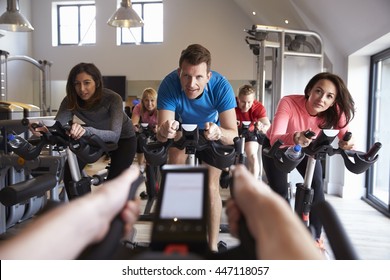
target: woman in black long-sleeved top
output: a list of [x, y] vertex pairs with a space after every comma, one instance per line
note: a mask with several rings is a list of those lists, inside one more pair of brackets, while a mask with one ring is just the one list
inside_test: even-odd
[[[118, 148], [110, 153], [111, 161], [108, 173], [108, 180], [116, 177], [125, 169], [131, 165], [135, 156], [136, 148], [136, 140], [135, 131], [131, 120], [126, 114], [123, 109], [123, 104], [121, 96], [113, 91], [103, 87], [103, 82], [100, 70], [93, 63], [79, 63], [72, 68], [69, 74], [66, 87], [66, 95], [61, 104], [55, 119], [64, 125], [72, 119], [73, 123], [70, 132], [70, 136], [75, 139], [94, 134], [98, 136], [105, 142], [113, 142], [118, 144]], [[68, 164], [66, 163], [64, 173], [64, 183], [69, 199], [71, 199], [75, 196], [70, 189], [71, 176]], [[84, 168], [86, 164], [78, 158], [80, 170]], [[76, 121], [74, 117], [78, 117]]]

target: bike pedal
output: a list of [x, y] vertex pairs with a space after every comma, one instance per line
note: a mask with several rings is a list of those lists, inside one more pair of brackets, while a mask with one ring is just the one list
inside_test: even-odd
[[226, 242], [222, 241], [219, 241], [217, 245], [218, 249], [218, 253], [224, 252], [228, 250], [228, 248]]
[[148, 195], [146, 191], [142, 191], [140, 194], [140, 196], [142, 200], [146, 200], [148, 197]]
[[230, 183], [230, 176], [229, 171], [222, 171], [221, 175], [220, 176], [220, 183], [219, 181], [221, 188], [227, 189], [229, 187]]

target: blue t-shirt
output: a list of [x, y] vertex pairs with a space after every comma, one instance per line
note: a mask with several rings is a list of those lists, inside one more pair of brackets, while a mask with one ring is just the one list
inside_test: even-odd
[[212, 70], [212, 75], [210, 80], [204, 89], [204, 91], [200, 98], [192, 99], [187, 98], [186, 93], [182, 90], [179, 76], [177, 70], [174, 70], [164, 78], [158, 90], [157, 105], [157, 110], [165, 110], [174, 111], [177, 120], [184, 124], [197, 124], [200, 129], [203, 129], [206, 122], [213, 122], [219, 124], [219, 114], [225, 111], [236, 107], [236, 102], [234, 92], [230, 84], [224, 76]]

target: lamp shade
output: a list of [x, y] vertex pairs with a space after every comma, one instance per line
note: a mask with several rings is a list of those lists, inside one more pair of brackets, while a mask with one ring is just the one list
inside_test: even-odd
[[1, 29], [14, 32], [29, 32], [34, 30], [34, 29], [30, 23], [19, 11], [19, 1], [17, 0], [7, 0], [7, 10], [0, 17], [0, 29]]
[[136, 12], [132, 9], [132, 5], [130, 0], [122, 0], [122, 1], [119, 8], [114, 13], [107, 22], [109, 26], [125, 28], [142, 27], [144, 25], [143, 21]]

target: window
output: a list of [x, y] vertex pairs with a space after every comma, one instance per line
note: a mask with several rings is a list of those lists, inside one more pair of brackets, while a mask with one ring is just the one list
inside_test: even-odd
[[82, 2], [73, 2], [73, 4], [62, 2], [53, 3], [53, 8], [54, 14], [53, 18], [57, 24], [57, 34], [54, 34], [53, 39], [53, 46], [68, 45], [75, 45], [96, 44], [96, 19], [95, 21], [96, 11], [95, 2], [84, 1]]
[[144, 26], [141, 28], [118, 28], [118, 45], [129, 44], [140, 44], [159, 43], [163, 42], [163, 5], [162, 0], [132, 0], [132, 7], [144, 21]]
[[377, 161], [367, 172], [367, 192], [366, 197], [367, 201], [384, 214], [390, 217], [390, 146], [385, 143], [390, 137], [390, 129], [387, 122], [390, 117], [389, 106], [390, 108], [390, 48], [371, 57], [371, 73], [370, 96], [370, 113], [369, 120], [368, 143], [370, 147], [375, 141], [384, 144], [379, 152], [379, 156]]

